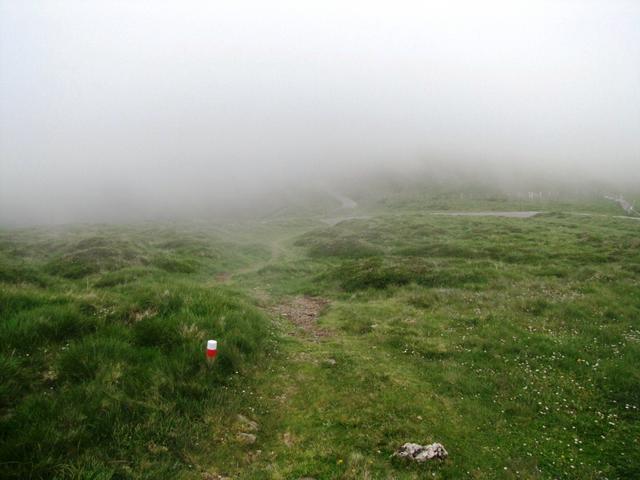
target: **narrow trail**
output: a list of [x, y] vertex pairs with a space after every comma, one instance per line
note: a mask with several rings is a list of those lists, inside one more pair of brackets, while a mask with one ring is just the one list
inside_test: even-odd
[[627, 215], [636, 215], [640, 214], [633, 206], [632, 204], [625, 199], [620, 195], [616, 197], [609, 195], [605, 195], [604, 198], [615, 202], [619, 205], [619, 207], [623, 209]]
[[[261, 271], [270, 266], [284, 266], [296, 261], [296, 250], [289, 248], [293, 240], [310, 229], [321, 225], [322, 219], [316, 219], [318, 223], [312, 226], [270, 232], [271, 238], [265, 238], [262, 244], [270, 250], [269, 257], [242, 268], [218, 275], [215, 282], [229, 284], [254, 298], [256, 305], [270, 317], [277, 332], [281, 339], [278, 343], [279, 354], [255, 371], [254, 395], [261, 400], [262, 414], [251, 416], [249, 412], [234, 412], [234, 414], [250, 416], [261, 425], [256, 432], [258, 447], [247, 447], [246, 463], [242, 466], [243, 478], [264, 478], [263, 472], [277, 464], [282, 478], [301, 478], [307, 476], [316, 477], [318, 472], [311, 471], [295, 473], [298, 465], [303, 464], [307, 449], [300, 446], [309, 442], [316, 444], [317, 452], [330, 447], [335, 440], [332, 436], [327, 443], [323, 426], [318, 432], [318, 418], [324, 423], [331, 420], [325, 414], [323, 395], [318, 390], [329, 390], [333, 387], [326, 380], [327, 368], [333, 368], [337, 362], [334, 357], [345, 357], [340, 338], [333, 330], [324, 325], [323, 318], [331, 308], [331, 302], [325, 298], [303, 295], [280, 296], [274, 291], [274, 287], [261, 276]], [[284, 451], [291, 455], [276, 457], [264, 454]], [[345, 198], [340, 205], [354, 208], [356, 204], [347, 202]], [[335, 211], [341, 213], [342, 206]]]
[[281, 244], [289, 238], [286, 238], [280, 238], [270, 241], [268, 245], [270, 252], [270, 256], [268, 259], [261, 262], [254, 263], [242, 268], [229, 272], [222, 272], [217, 274], [215, 279], [217, 283], [226, 283], [231, 281], [236, 277], [242, 276], [257, 272], [267, 266], [272, 265], [278, 261], [286, 250]]
[[[205, 472], [213, 472], [202, 478], [214, 480], [237, 478], [266, 478], [263, 473], [277, 466], [280, 478], [299, 478], [305, 475], [291, 474], [302, 461], [300, 457], [293, 456], [305, 452], [299, 445], [306, 440], [297, 426], [311, 418], [307, 409], [315, 410], [313, 395], [308, 394], [323, 383], [318, 371], [319, 358], [327, 357], [325, 341], [331, 333], [318, 325], [319, 319], [330, 306], [328, 301], [321, 298], [305, 296], [278, 297], [270, 286], [261, 282], [261, 272], [265, 267], [283, 265], [293, 260], [294, 255], [286, 246], [305, 231], [301, 229], [285, 232], [267, 240], [262, 244], [268, 248], [270, 253], [268, 258], [217, 276], [216, 283], [228, 284], [254, 298], [256, 306], [272, 319], [272, 324], [279, 339], [277, 343], [278, 354], [258, 366], [252, 374], [251, 390], [253, 397], [244, 411], [230, 412], [231, 417], [246, 418], [257, 426], [249, 433], [255, 437], [255, 445], [239, 443], [234, 447], [243, 452], [236, 471], [219, 472], [213, 464], [207, 468], [205, 459]], [[291, 458], [279, 456], [273, 452], [292, 452]], [[308, 471], [308, 475], [315, 475], [314, 471]]]
[[[285, 236], [280, 236], [269, 241], [266, 245], [270, 251], [270, 258], [264, 261], [251, 264], [245, 267], [232, 271], [219, 273], [216, 277], [217, 283], [225, 283], [231, 281], [236, 277], [242, 276], [254, 273], [267, 266], [274, 264], [286, 254], [286, 249], [283, 245], [288, 241], [305, 232], [299, 231], [293, 234], [289, 233]], [[326, 193], [340, 202], [340, 206], [333, 210], [327, 217], [319, 219], [320, 222], [330, 225], [334, 225], [342, 221], [352, 219], [362, 219], [371, 218], [368, 216], [357, 216], [340, 214], [345, 210], [351, 210], [358, 207], [357, 202], [349, 197], [346, 196], [332, 190], [327, 190]]]

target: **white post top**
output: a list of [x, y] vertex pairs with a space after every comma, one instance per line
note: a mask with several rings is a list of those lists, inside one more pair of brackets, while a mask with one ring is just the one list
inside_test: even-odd
[[215, 340], [208, 340], [207, 345], [207, 349], [210, 350], [217, 350], [217, 341]]

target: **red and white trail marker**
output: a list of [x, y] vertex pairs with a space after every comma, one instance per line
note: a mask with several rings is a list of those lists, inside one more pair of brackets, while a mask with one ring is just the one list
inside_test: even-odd
[[215, 340], [208, 340], [206, 354], [207, 360], [211, 361], [214, 360], [217, 355], [217, 341]]

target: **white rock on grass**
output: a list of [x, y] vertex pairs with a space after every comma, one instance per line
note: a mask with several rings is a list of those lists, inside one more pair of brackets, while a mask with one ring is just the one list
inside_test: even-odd
[[393, 454], [396, 456], [409, 459], [420, 463], [434, 459], [445, 459], [449, 454], [441, 443], [435, 443], [425, 446], [414, 443], [405, 443]]

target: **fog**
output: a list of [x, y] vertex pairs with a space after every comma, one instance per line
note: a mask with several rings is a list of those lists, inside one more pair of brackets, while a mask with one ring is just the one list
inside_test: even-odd
[[640, 4], [637, 0], [425, 1], [416, 2], [334, 1], [79, 1], [0, 1], [0, 224], [106, 221], [231, 210], [235, 205], [260, 205], [265, 194], [359, 179], [382, 172], [404, 176], [438, 174], [442, 169], [496, 174], [503, 177], [540, 173], [552, 178], [586, 181], [594, 178], [628, 186], [640, 185]]

